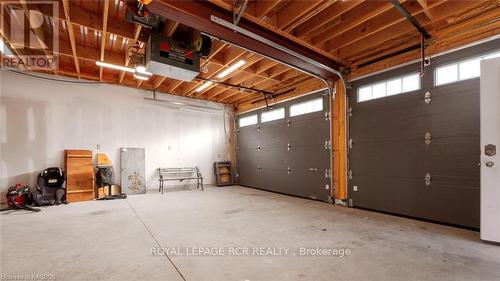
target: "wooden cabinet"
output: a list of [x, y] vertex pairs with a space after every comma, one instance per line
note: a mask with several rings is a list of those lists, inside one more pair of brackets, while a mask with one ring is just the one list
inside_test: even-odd
[[65, 150], [65, 168], [67, 176], [67, 180], [66, 184], [67, 188], [67, 201], [70, 202], [94, 200], [94, 186], [95, 178], [92, 157], [92, 151], [88, 150]]

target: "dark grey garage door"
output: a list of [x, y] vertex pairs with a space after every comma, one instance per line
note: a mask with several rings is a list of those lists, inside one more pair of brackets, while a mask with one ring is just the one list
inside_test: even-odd
[[500, 41], [496, 41], [434, 58], [431, 66], [427, 67], [420, 89], [404, 93], [366, 101], [359, 102], [359, 90], [367, 85], [375, 85], [380, 81], [388, 81], [392, 78], [420, 72], [418, 64], [401, 68], [354, 82], [349, 94], [352, 113], [350, 120], [350, 137], [352, 141], [352, 147], [349, 152], [350, 166], [350, 198], [353, 206], [399, 214], [441, 222], [477, 228], [479, 227], [479, 189], [480, 185], [479, 152], [479, 79], [476, 78], [435, 86], [435, 68], [464, 59], [475, 57], [493, 50]]
[[[257, 124], [239, 128], [237, 135], [237, 165], [238, 183], [246, 186], [298, 196], [328, 201], [330, 194], [330, 178], [326, 176], [329, 172], [330, 166], [330, 148], [324, 143], [330, 140], [329, 118], [325, 115], [329, 110], [329, 98], [326, 93], [322, 92], [303, 97], [290, 101], [274, 105], [273, 109], [285, 108], [285, 118], [268, 122], [261, 122], [261, 113], [267, 111], [265, 109], [247, 113], [238, 117], [240, 118], [257, 114], [259, 119]], [[291, 117], [289, 109], [290, 105], [319, 98], [323, 99], [323, 110]]]

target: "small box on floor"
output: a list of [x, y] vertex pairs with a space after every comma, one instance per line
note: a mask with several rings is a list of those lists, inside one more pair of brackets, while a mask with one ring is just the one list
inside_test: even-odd
[[107, 194], [109, 193], [109, 186], [106, 185], [98, 188], [98, 198], [102, 198], [106, 196], [113, 195], [118, 195], [121, 193], [121, 189], [120, 186], [116, 185], [112, 185], [111, 188], [111, 194]]

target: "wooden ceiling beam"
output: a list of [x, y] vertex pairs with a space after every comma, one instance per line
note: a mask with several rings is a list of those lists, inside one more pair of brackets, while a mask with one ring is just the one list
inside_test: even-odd
[[[205, 79], [210, 79], [226, 69], [228, 67], [239, 59], [243, 59], [248, 60], [254, 55], [238, 48], [229, 48], [226, 55], [224, 60], [225, 64], [219, 67], [211, 73], [207, 75], [203, 75]], [[203, 94], [207, 90], [217, 86], [217, 83], [215, 83], [210, 86], [202, 91], [194, 93], [194, 91], [202, 84], [206, 82], [202, 80], [198, 82], [193, 86], [188, 89], [185, 95], [192, 95], [199, 96]], [[234, 71], [233, 73], [232, 75], [234, 75]]]
[[[261, 74], [270, 68], [278, 64], [277, 62], [265, 60], [261, 60], [256, 63], [261, 65], [256, 68], [255, 74], [259, 76], [264, 76]], [[253, 76], [245, 75], [240, 75], [239, 79], [234, 77], [230, 80], [229, 84], [242, 84], [252, 78], [254, 78]], [[210, 99], [214, 98], [227, 91], [227, 89], [220, 88], [213, 92], [207, 93], [207, 98]], [[246, 88], [250, 85], [245, 84]]]
[[318, 48], [297, 42], [296, 38], [282, 31], [277, 31], [271, 27], [254, 18], [252, 19], [247, 15], [242, 17], [238, 26], [244, 29], [257, 34], [279, 45], [292, 50], [318, 63], [312, 64], [306, 60], [276, 49], [262, 41], [258, 41], [240, 33], [236, 33], [229, 29], [210, 20], [215, 16], [228, 21], [232, 23], [232, 6], [227, 3], [226, 7], [219, 6], [207, 1], [178, 1], [156, 0], [147, 5], [148, 10], [152, 13], [154, 13], [190, 26], [195, 29], [205, 32], [229, 42], [236, 42], [244, 48], [263, 55], [275, 58], [281, 61], [286, 61], [291, 65], [322, 77], [336, 80], [337, 76], [334, 71], [330, 71], [326, 68], [339, 69], [343, 61], [332, 59], [332, 55], [325, 56], [325, 53], [318, 51]]
[[364, 2], [364, 0], [352, 0], [350, 1], [338, 1], [333, 4], [309, 20], [300, 25], [296, 27], [293, 31], [294, 36], [301, 38], [305, 40], [309, 38], [316, 33], [324, 29], [324, 26], [330, 27], [339, 22], [339, 17]]
[[434, 15], [430, 12], [429, 1], [427, 0], [417, 0], [417, 1], [422, 8], [424, 12], [428, 18], [430, 20], [434, 20]]
[[267, 1], [256, 1], [251, 5], [255, 5], [252, 8], [253, 12], [253, 16], [259, 19], [266, 15], [279, 4], [281, 3], [281, 0], [271, 0]]
[[283, 30], [302, 17], [322, 3], [322, 0], [311, 0], [307, 1], [292, 1], [288, 4], [276, 14], [276, 25], [278, 29]]
[[[279, 65], [275, 66], [277, 70], [270, 75], [269, 76], [269, 77], [265, 79], [261, 79], [246, 85], [244, 86], [251, 88], [253, 88], [260, 84], [269, 80], [279, 75], [284, 73], [284, 72], [292, 70], [293, 69], [288, 68], [284, 68]], [[234, 89], [228, 89], [227, 94], [222, 97], [216, 101], [220, 102], [224, 102], [231, 97], [241, 92], [241, 91]]]
[[[111, 0], [104, 0], [102, 26], [102, 36], [100, 37], [101, 41], [100, 52], [100, 61], [104, 61], [106, 43], [107, 39], [107, 27], [109, 11], [109, 1]], [[102, 81], [103, 70], [103, 68], [101, 65], [99, 68], [99, 76]]]
[[[406, 21], [397, 10], [392, 9], [359, 25], [347, 32], [333, 38], [325, 42], [324, 46], [327, 51], [332, 51], [343, 47], [347, 45], [352, 44], [380, 31], [391, 28], [395, 25], [400, 24]], [[417, 16], [425, 11], [415, 2], [408, 2], [406, 8], [412, 16]], [[446, 0], [439, 0], [434, 2], [429, 8], [433, 8], [446, 2]]]
[[[289, 93], [278, 96], [272, 99], [270, 102], [271, 105], [280, 102], [296, 97], [302, 96], [308, 93], [319, 90], [323, 89], [327, 86], [320, 80], [312, 77], [307, 81], [299, 85], [295, 90]], [[264, 107], [266, 106], [266, 101], [262, 100], [257, 102], [255, 101], [262, 98], [256, 95], [252, 97], [236, 99], [234, 102], [236, 105], [236, 114]]]
[[[343, 47], [334, 51], [336, 54], [354, 61], [353, 57], [360, 56], [358, 55], [365, 56], [366, 51], [383, 45], [388, 48], [391, 47], [384, 43], [392, 39], [405, 34], [410, 34], [416, 32], [415, 28], [408, 22], [401, 22], [401, 23], [394, 25], [390, 28], [382, 30], [366, 37], [352, 44]], [[440, 5], [438, 5], [431, 9], [431, 12], [438, 17], [435, 21], [445, 20], [451, 16], [458, 14], [478, 6], [484, 5], [490, 3], [494, 3], [495, 1], [482, 2], [470, 1], [447, 1]], [[431, 22], [424, 14], [417, 14], [416, 19], [426, 28]], [[498, 1], [492, 5], [498, 5]], [[497, 7], [495, 6], [489, 5], [492, 7]]]
[[389, 2], [384, 2], [374, 1], [372, 2], [367, 2], [361, 6], [357, 9], [351, 11], [348, 15], [344, 14], [349, 20], [342, 21], [341, 23], [331, 28], [325, 29], [317, 35], [311, 38], [311, 43], [314, 45], [318, 45], [323, 43], [345, 32], [347, 32], [353, 28], [371, 19], [372, 18], [384, 13], [390, 9], [394, 9], [393, 5]]
[[289, 33], [297, 27], [311, 19], [329, 7], [333, 4], [339, 0], [327, 0], [325, 1], [320, 1], [320, 4], [310, 10], [299, 18], [295, 20], [291, 23], [285, 28], [282, 28], [282, 30], [288, 33]]
[[79, 78], [80, 76], [80, 68], [77, 53], [75, 36], [74, 35], [73, 25], [70, 17], [69, 0], [62, 0], [66, 23], [68, 35], [69, 37], [72, 50], [74, 66], [78, 75]]
[[[425, 53], [430, 56], [474, 42], [500, 34], [500, 21], [497, 21], [498, 15], [495, 15], [491, 12], [484, 15], [475, 16], [473, 22], [466, 22], [449, 27], [433, 33], [433, 40], [430, 41]], [[420, 50], [415, 50], [360, 68], [355, 68], [349, 75], [349, 80], [398, 65], [420, 59]]]

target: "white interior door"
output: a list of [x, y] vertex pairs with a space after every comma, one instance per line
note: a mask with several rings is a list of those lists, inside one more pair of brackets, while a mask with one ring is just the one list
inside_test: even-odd
[[481, 127], [481, 223], [480, 227], [481, 235], [481, 239], [496, 242], [500, 242], [500, 157], [497, 151], [500, 144], [500, 58], [495, 58], [481, 61], [480, 95]]

